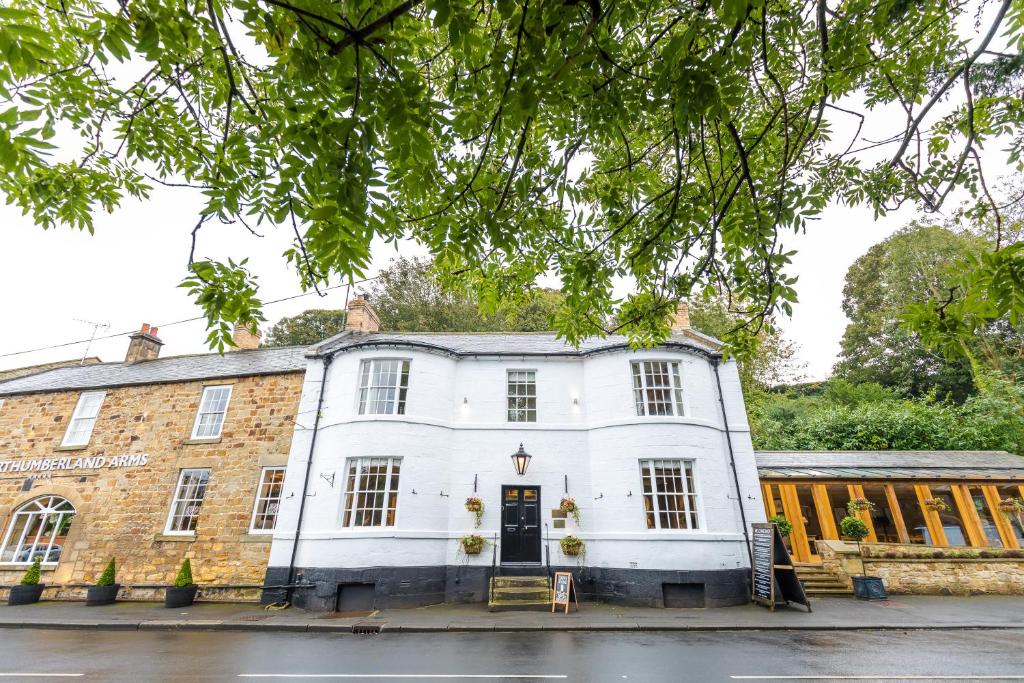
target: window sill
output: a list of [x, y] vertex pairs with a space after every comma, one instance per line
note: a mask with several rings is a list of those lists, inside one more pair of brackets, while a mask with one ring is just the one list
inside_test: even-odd
[[[2, 562], [0, 565], [0, 570], [24, 570], [31, 567], [33, 563]], [[52, 563], [42, 564], [41, 562], [40, 568], [41, 572], [54, 572], [58, 567], [58, 563]]]
[[90, 445], [88, 443], [80, 445], [63, 445], [59, 446], [54, 449], [56, 451], [78, 451], [87, 449]]
[[214, 444], [220, 443], [222, 441], [222, 437], [213, 437], [209, 438], [195, 438], [186, 440], [182, 443], [185, 445], [191, 445]]
[[239, 537], [238, 541], [242, 543], [271, 543], [273, 540], [273, 532], [263, 533], [254, 533], [250, 532]]
[[161, 542], [192, 542], [196, 540], [196, 536], [195, 533], [181, 534], [173, 534], [159, 533], [154, 536], [154, 541]]

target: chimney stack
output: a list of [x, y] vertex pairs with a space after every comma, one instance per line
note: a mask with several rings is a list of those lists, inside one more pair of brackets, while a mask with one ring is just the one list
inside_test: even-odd
[[672, 333], [681, 333], [690, 329], [688, 302], [682, 301], [677, 304], [676, 310], [671, 314], [671, 329]]
[[158, 358], [163, 342], [157, 337], [158, 327], [150, 327], [149, 323], [143, 323], [141, 330], [130, 335], [130, 341], [125, 360], [126, 365]]
[[358, 294], [348, 304], [346, 317], [345, 330], [350, 332], [373, 333], [379, 331], [379, 317], [367, 298], [365, 294]]
[[259, 347], [261, 337], [261, 333], [258, 327], [254, 323], [251, 328], [239, 323], [235, 325], [232, 337], [235, 346], [230, 350], [251, 350]]

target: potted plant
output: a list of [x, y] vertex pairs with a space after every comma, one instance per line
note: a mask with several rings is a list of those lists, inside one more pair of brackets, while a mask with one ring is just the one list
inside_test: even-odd
[[478, 528], [481, 526], [484, 507], [483, 502], [479, 497], [471, 496], [466, 499], [465, 504], [465, 509], [475, 514], [475, 527]]
[[872, 512], [876, 509], [874, 504], [866, 498], [854, 498], [849, 501], [847, 505], [847, 510], [850, 516], [857, 516], [857, 513], [864, 512]]
[[460, 543], [463, 551], [468, 555], [475, 555], [480, 554], [486, 541], [481, 536], [474, 534], [460, 537]]
[[854, 596], [863, 599], [888, 599], [881, 577], [867, 576], [860, 546], [861, 542], [869, 533], [867, 526], [862, 520], [853, 516], [845, 516], [840, 523], [840, 529], [843, 536], [856, 541], [858, 549], [858, 553], [861, 557], [862, 575], [852, 577]]
[[111, 604], [116, 600], [121, 585], [115, 582], [116, 567], [115, 560], [112, 558], [100, 576], [95, 585], [87, 589], [86, 606], [95, 606]]
[[784, 515], [775, 515], [768, 519], [769, 522], [775, 524], [778, 528], [781, 536], [786, 537], [792, 533], [793, 526]]
[[39, 601], [42, 593], [45, 588], [45, 584], [40, 583], [41, 573], [40, 559], [36, 558], [33, 562], [20, 581], [19, 585], [11, 587], [7, 604], [13, 606], [18, 605], [34, 604]]
[[170, 608], [178, 608], [190, 606], [194, 603], [198, 587], [193, 580], [190, 563], [190, 559], [185, 559], [182, 564], [173, 583], [172, 587], [166, 589], [165, 596], [165, 607]]
[[940, 498], [924, 499], [924, 507], [931, 511], [939, 513], [948, 512], [950, 508], [944, 500]]
[[561, 499], [559, 509], [564, 514], [572, 516], [577, 526], [580, 524], [580, 515], [579, 508], [573, 497], [566, 497]]
[[583, 553], [585, 546], [584, 542], [576, 536], [568, 535], [560, 539], [560, 547], [562, 552], [567, 556], [577, 556]]

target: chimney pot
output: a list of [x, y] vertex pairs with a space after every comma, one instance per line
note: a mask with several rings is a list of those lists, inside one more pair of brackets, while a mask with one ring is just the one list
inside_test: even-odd
[[158, 327], [151, 327], [149, 331], [149, 332], [152, 336], [156, 336], [158, 331]]
[[147, 333], [150, 331], [150, 324], [148, 323], [143, 323], [141, 329], [142, 332]]
[[674, 333], [680, 333], [690, 329], [690, 322], [689, 317], [688, 302], [680, 301], [677, 306], [671, 317], [671, 331]]
[[126, 365], [158, 358], [163, 343], [156, 335], [158, 328], [152, 327], [147, 323], [143, 323], [141, 330], [130, 335], [130, 340], [125, 359]]
[[347, 308], [345, 330], [351, 332], [374, 333], [379, 331], [380, 325], [378, 315], [369, 301], [365, 294], [358, 294], [350, 301]]

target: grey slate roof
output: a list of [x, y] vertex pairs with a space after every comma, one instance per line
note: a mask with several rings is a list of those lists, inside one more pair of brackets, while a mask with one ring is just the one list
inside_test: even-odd
[[305, 347], [285, 347], [279, 348], [232, 351], [221, 355], [216, 353], [169, 357], [129, 364], [121, 362], [59, 368], [0, 383], [0, 396], [41, 392], [180, 382], [222, 378], [274, 374], [304, 371], [306, 364]]
[[781, 452], [759, 451], [754, 454], [760, 477], [764, 478], [821, 479], [1001, 479], [1024, 480], [1024, 457], [1001, 451], [791, 451]]
[[[614, 334], [604, 338], [587, 339], [577, 348], [560, 339], [553, 333], [360, 333], [343, 332], [311, 348], [311, 355], [320, 355], [368, 346], [392, 346], [413, 347], [458, 356], [520, 356], [525, 355], [584, 356], [615, 349], [628, 348], [628, 337]], [[694, 331], [683, 334], [676, 334], [663, 344], [664, 347], [686, 348], [707, 354], [717, 354], [721, 344], [718, 340]]]

